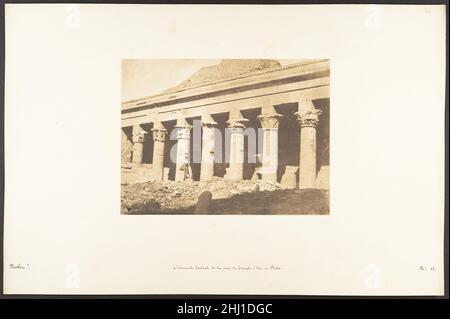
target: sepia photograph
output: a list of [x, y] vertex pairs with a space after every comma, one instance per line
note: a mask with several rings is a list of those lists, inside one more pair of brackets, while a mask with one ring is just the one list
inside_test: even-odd
[[330, 94], [330, 60], [223, 59], [219, 60], [122, 60], [122, 93], [123, 101], [121, 111], [121, 214], [272, 214], [329, 215], [330, 181]]
[[[446, 204], [446, 92], [446, 7], [441, 5], [287, 5], [103, 4], [9, 4], [5, 5], [4, 161], [3, 268], [0, 281], [5, 297], [47, 296], [51, 298], [94, 297], [180, 298], [170, 312], [184, 315], [196, 309], [211, 317], [220, 310], [235, 316], [243, 314], [243, 307], [215, 306], [208, 310], [186, 296], [236, 297], [341, 298], [384, 296], [448, 297], [448, 208]], [[266, 300], [250, 311], [280, 312]]]

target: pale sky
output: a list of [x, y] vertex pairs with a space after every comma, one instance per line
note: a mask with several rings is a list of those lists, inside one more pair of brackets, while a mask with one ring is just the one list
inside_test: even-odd
[[[219, 64], [221, 60], [191, 59], [164, 60], [164, 59], [137, 59], [135, 60], [122, 60], [122, 101], [157, 94], [163, 91], [179, 84], [188, 78], [202, 67]], [[305, 60], [277, 60], [283, 65], [291, 64], [300, 62]]]

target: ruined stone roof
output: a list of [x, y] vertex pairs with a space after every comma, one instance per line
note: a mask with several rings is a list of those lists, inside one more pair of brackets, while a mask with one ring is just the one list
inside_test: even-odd
[[224, 59], [219, 64], [211, 66], [203, 67], [183, 82], [176, 86], [164, 91], [164, 93], [175, 91], [193, 86], [211, 83], [239, 76], [240, 75], [261, 71], [265, 69], [277, 68], [282, 65], [276, 60], [264, 59]]
[[310, 60], [306, 59], [301, 62], [282, 66], [278, 61], [267, 59], [224, 59], [219, 64], [211, 66], [203, 67], [187, 79], [178, 85], [168, 89], [160, 93], [133, 99], [122, 102], [122, 109], [127, 109], [153, 103], [160, 102], [165, 99], [173, 100], [174, 98], [184, 96], [188, 91], [197, 90], [213, 85], [219, 85], [231, 81], [237, 81], [258, 76], [263, 76], [275, 72], [281, 72], [292, 69], [296, 69], [301, 70], [311, 64], [323, 62], [328, 60]]

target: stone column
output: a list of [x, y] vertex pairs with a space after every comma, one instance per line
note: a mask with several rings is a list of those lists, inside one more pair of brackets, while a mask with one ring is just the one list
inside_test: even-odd
[[257, 117], [261, 123], [262, 128], [263, 132], [263, 143], [262, 166], [259, 171], [261, 174], [261, 179], [268, 182], [275, 183], [277, 182], [278, 163], [278, 130], [279, 118], [283, 116], [276, 113], [275, 109], [272, 106], [268, 107], [262, 107], [262, 114]]
[[[185, 173], [182, 167], [187, 164], [190, 165], [190, 131], [192, 126], [187, 123], [186, 119], [182, 118], [183, 119], [178, 119], [175, 127], [177, 135], [177, 153], [176, 164], [175, 181], [185, 180]], [[188, 169], [190, 173], [190, 166]], [[192, 178], [192, 176], [189, 177]]]
[[164, 152], [166, 136], [167, 132], [162, 123], [158, 121], [159, 122], [154, 122], [153, 129], [152, 128], [154, 145], [153, 152], [153, 162], [152, 164], [153, 176], [155, 180], [159, 181], [163, 180], [164, 160]]
[[215, 134], [215, 132], [217, 123], [213, 119], [211, 115], [202, 116], [202, 160], [201, 165], [200, 180], [203, 181], [207, 180], [213, 177], [214, 171]]
[[133, 148], [132, 161], [133, 163], [142, 164], [143, 158], [143, 145], [146, 132], [144, 131], [140, 125], [136, 125], [134, 126], [133, 127], [132, 135], [133, 143]]
[[299, 111], [295, 113], [301, 128], [300, 137], [300, 153], [299, 176], [299, 189], [312, 188], [316, 187], [316, 130], [319, 120], [319, 116], [322, 112], [321, 110], [315, 109], [311, 102], [309, 102], [310, 107], [305, 109], [299, 106]]
[[228, 179], [233, 180], [243, 180], [244, 153], [244, 136], [243, 132], [245, 127], [244, 123], [249, 121], [243, 117], [240, 111], [231, 111], [230, 114], [230, 118], [227, 122], [230, 133], [230, 141], [229, 152], [230, 156], [229, 161], [229, 167], [226, 175], [224, 176]]

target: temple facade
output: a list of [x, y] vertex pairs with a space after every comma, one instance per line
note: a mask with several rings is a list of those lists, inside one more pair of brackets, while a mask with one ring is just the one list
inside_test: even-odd
[[159, 94], [123, 102], [121, 114], [122, 146], [121, 154], [123, 182], [156, 180], [160, 181], [189, 179], [205, 181], [215, 177], [237, 180], [250, 179], [259, 179], [293, 188], [312, 188], [329, 189], [329, 171], [330, 65], [328, 60], [308, 60], [304, 62], [282, 66], [276, 60], [223, 60], [219, 65], [203, 68], [179, 85]]

